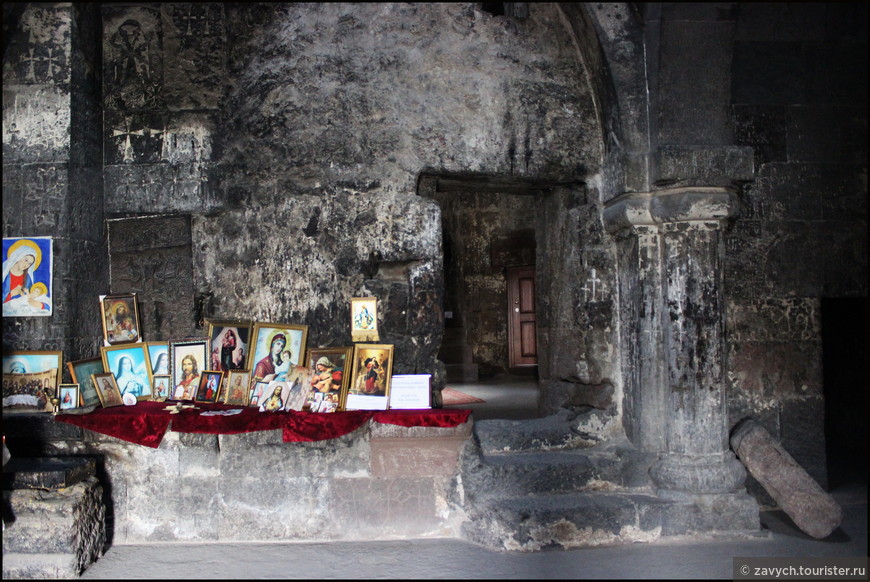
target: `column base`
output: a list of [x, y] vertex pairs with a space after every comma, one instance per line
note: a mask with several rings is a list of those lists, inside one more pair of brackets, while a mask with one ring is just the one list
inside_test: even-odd
[[730, 450], [719, 454], [709, 455], [698, 455], [666, 454], [660, 457], [649, 470], [657, 495], [663, 499], [678, 500], [688, 499], [700, 495], [735, 493], [743, 486], [747, 471]]

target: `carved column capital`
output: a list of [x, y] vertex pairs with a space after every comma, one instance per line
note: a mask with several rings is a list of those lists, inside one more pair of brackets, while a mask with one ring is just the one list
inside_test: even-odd
[[680, 222], [701, 222], [716, 226], [738, 214], [739, 205], [736, 190], [724, 187], [685, 187], [648, 192], [625, 193], [608, 202], [604, 209], [604, 223], [610, 234], [615, 234], [624, 229], [645, 226], [659, 226], [664, 224]]

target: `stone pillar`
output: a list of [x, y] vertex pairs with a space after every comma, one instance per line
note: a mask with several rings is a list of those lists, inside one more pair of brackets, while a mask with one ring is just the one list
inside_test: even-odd
[[628, 354], [623, 360], [626, 432], [641, 449], [661, 454], [650, 473], [659, 496], [670, 498], [738, 491], [745, 478], [745, 470], [729, 449], [724, 375], [724, 303], [722, 295], [721, 224], [733, 215], [738, 203], [735, 192], [723, 187], [691, 187], [645, 193], [626, 194], [615, 199], [605, 208], [605, 222], [617, 239], [620, 252], [620, 304], [624, 329], [622, 351]]
[[3, 84], [3, 234], [8, 237], [53, 236], [52, 313], [50, 317], [3, 317], [3, 345], [6, 350], [63, 350], [65, 362], [94, 355], [101, 332], [99, 319], [93, 316], [98, 295], [106, 292], [105, 281], [108, 273], [103, 232], [103, 214], [100, 135], [102, 131], [98, 73], [99, 5], [92, 3], [23, 3], [20, 12], [3, 10], [11, 19], [4, 27]]

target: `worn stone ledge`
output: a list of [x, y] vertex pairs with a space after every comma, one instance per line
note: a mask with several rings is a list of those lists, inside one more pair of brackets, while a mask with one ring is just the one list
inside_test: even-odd
[[686, 187], [648, 192], [622, 194], [606, 204], [604, 211], [604, 221], [608, 232], [615, 233], [627, 227], [654, 226], [676, 222], [706, 222], [712, 225], [735, 216], [738, 210], [738, 201], [736, 192], [732, 189], [723, 187]]

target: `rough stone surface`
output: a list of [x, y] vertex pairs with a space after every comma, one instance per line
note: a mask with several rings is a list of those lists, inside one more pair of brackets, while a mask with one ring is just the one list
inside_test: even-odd
[[762, 426], [753, 420], [747, 419], [736, 426], [731, 436], [731, 444], [740, 459], [749, 471], [802, 531], [815, 538], [820, 539], [827, 537], [838, 527], [842, 519], [842, 508], [830, 495], [826, 493]]
[[[446, 369], [437, 356], [443, 339], [447, 264], [442, 212], [420, 176], [446, 176], [518, 189], [546, 185], [522, 211], [535, 215], [534, 226], [506, 221], [499, 230], [491, 203], [469, 218], [470, 228], [488, 226], [490, 273], [470, 281], [484, 312], [471, 314], [482, 333], [479, 358], [500, 359], [499, 270], [514, 260], [527, 260], [532, 229], [538, 278], [538, 336], [541, 415], [596, 406], [596, 423], [621, 425], [631, 442], [646, 451], [704, 453], [727, 448], [721, 429], [746, 416], [759, 418], [821, 484], [825, 471], [825, 369], [814, 304], [823, 298], [867, 298], [867, 16], [864, 4], [534, 3], [525, 14], [493, 15], [479, 3], [5, 4], [4, 9], [3, 236], [56, 236], [53, 318], [3, 318], [4, 350], [63, 350], [65, 362], [100, 354], [96, 297], [119, 288], [141, 293], [148, 309], [143, 323], [146, 340], [201, 333], [202, 317], [272, 320], [310, 325], [312, 346], [348, 345], [348, 300], [357, 295], [377, 295], [383, 341], [396, 345], [395, 373], [432, 373], [435, 405]], [[742, 212], [722, 222], [723, 248], [672, 244], [648, 227], [610, 237], [603, 227], [606, 205], [620, 197], [688, 185], [734, 189]], [[150, 224], [189, 221], [180, 255], [157, 248], [118, 250], [107, 246], [107, 218], [153, 234]], [[609, 404], [588, 390], [577, 387], [612, 386]], [[215, 455], [215, 442], [201, 443], [197, 463]], [[191, 519], [213, 528], [207, 509]]]
[[102, 555], [106, 541], [106, 508], [103, 502], [103, 489], [96, 477], [92, 477], [66, 488], [50, 490], [40, 489], [17, 489], [4, 492], [3, 579], [64, 578], [77, 578], [81, 572]]
[[[106, 476], [106, 506], [110, 525], [109, 540], [114, 544], [178, 541], [323, 541], [387, 539], [394, 537], [456, 537], [463, 514], [448, 510], [448, 499], [458, 467], [458, 451], [472, 430], [470, 421], [454, 429], [387, 426], [372, 429], [370, 424], [340, 438], [306, 443], [284, 443], [279, 430], [227, 435], [197, 434], [167, 432], [157, 450], [136, 445], [86, 430], [84, 441], [54, 441], [47, 446], [56, 454], [93, 456], [100, 459], [98, 473]], [[153, 503], [159, 491], [162, 503]]]

